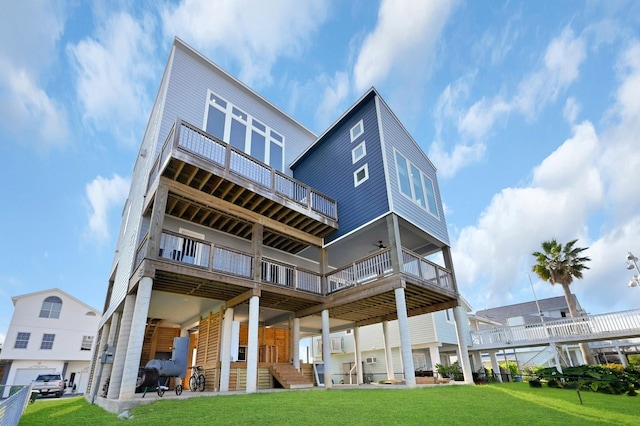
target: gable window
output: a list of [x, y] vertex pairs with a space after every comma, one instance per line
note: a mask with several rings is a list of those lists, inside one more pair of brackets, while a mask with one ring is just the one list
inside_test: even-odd
[[264, 123], [259, 121], [250, 115], [209, 90], [203, 128], [206, 132], [227, 143], [247, 154], [279, 171], [283, 171], [284, 158], [284, 137]]
[[18, 332], [15, 343], [14, 348], [17, 349], [25, 349], [27, 348], [30, 336], [30, 333], [26, 332]]
[[395, 155], [399, 189], [401, 193], [434, 216], [439, 217], [435, 194], [433, 181], [396, 150]]
[[354, 172], [354, 187], [356, 187], [368, 179], [368, 164], [366, 164]]
[[83, 351], [89, 351], [91, 350], [94, 337], [95, 336], [83, 336], [80, 350]]
[[40, 349], [47, 350], [48, 350], [52, 349], [55, 338], [55, 334], [50, 334], [45, 333], [43, 336]]
[[358, 137], [364, 133], [363, 122], [361, 119], [357, 124], [352, 127], [350, 131], [351, 142], [355, 141]]
[[59, 318], [61, 310], [62, 305], [62, 301], [59, 297], [55, 296], [50, 296], [45, 299], [42, 305], [41, 310], [39, 316], [41, 318]]
[[366, 145], [364, 140], [363, 142], [357, 145], [352, 151], [352, 164], [354, 164], [366, 155]]

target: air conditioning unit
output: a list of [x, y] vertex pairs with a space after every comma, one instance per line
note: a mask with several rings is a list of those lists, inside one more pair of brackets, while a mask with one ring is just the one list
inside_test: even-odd
[[377, 362], [377, 358], [375, 357], [366, 357], [365, 360], [366, 363], [369, 364], [375, 364]]

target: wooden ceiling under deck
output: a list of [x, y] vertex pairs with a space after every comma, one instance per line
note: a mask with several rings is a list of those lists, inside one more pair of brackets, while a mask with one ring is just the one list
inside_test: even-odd
[[[193, 165], [176, 158], [172, 158], [162, 174], [164, 177], [275, 221], [318, 238], [325, 237], [338, 227], [327, 221], [318, 220], [293, 208], [294, 202], [283, 198], [272, 192], [238, 176], [233, 178], [242, 182], [237, 183], [213, 172]], [[251, 239], [252, 223], [222, 210], [211, 207], [170, 191], [167, 203], [166, 214], [246, 239]], [[263, 237], [264, 245], [294, 254], [307, 247], [308, 243], [296, 239], [282, 233], [275, 232], [265, 227]], [[220, 170], [220, 175], [225, 171]]]
[[155, 266], [154, 290], [183, 295], [190, 295], [210, 299], [228, 301], [245, 293], [251, 288], [260, 288], [260, 307], [296, 313], [305, 311], [316, 314], [325, 308], [329, 308], [329, 317], [351, 322], [358, 326], [373, 324], [386, 320], [390, 321], [397, 319], [397, 313], [395, 297], [395, 290], [400, 284], [400, 280], [405, 280], [405, 298], [408, 317], [437, 311], [457, 306], [458, 301], [455, 293], [445, 289], [411, 282], [412, 277], [405, 274], [393, 274], [382, 279], [353, 288], [349, 288], [324, 297], [268, 284], [259, 284], [239, 278], [230, 278], [228, 282], [187, 275], [177, 272], [175, 265], [167, 264], [167, 270], [163, 266], [164, 262], [154, 262]]

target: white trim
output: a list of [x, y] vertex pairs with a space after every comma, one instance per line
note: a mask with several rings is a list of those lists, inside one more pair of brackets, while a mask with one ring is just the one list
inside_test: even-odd
[[[355, 147], [352, 151], [352, 164], [354, 164], [364, 157], [365, 157], [367, 153], [366, 150], [366, 143], [367, 142], [363, 141]], [[361, 151], [360, 155], [357, 154], [357, 151]]]
[[[364, 165], [355, 171], [353, 175], [354, 177], [354, 187], [357, 187], [364, 182], [369, 179], [368, 169], [368, 165], [366, 162]], [[362, 171], [364, 171], [364, 176], [362, 179], [358, 180], [358, 174]]]
[[364, 133], [364, 129], [363, 120], [361, 119], [360, 121], [353, 126], [350, 130], [350, 136], [351, 142], [353, 142]]

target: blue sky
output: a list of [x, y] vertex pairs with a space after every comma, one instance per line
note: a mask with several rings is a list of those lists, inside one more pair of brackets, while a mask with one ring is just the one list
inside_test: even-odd
[[[102, 310], [124, 200], [126, 196], [135, 157], [174, 35], [180, 37], [315, 132], [320, 133], [373, 84], [438, 168], [459, 289], [475, 310], [533, 300], [529, 276], [534, 252], [543, 240], [555, 238], [562, 242], [577, 238], [592, 260], [588, 272], [571, 287], [589, 314], [639, 308], [640, 288], [628, 288], [627, 251], [640, 252], [640, 3], [632, 1], [404, 1], [336, 0], [228, 1], [194, 0], [145, 2], [123, 1], [0, 1], [0, 140], [2, 200], [0, 224], [3, 241], [0, 265], [0, 342], [4, 337], [12, 311], [11, 297], [56, 287]], [[531, 276], [538, 298], [563, 295], [561, 290]]]

